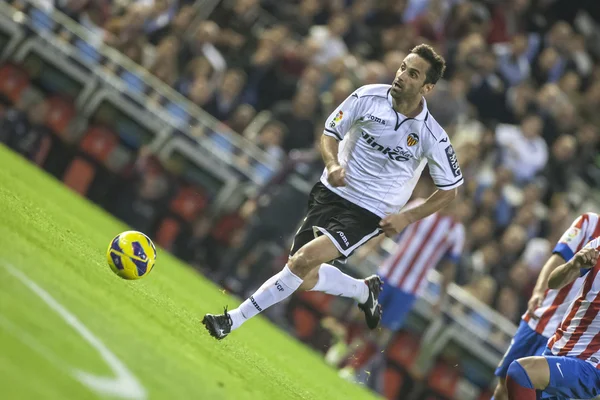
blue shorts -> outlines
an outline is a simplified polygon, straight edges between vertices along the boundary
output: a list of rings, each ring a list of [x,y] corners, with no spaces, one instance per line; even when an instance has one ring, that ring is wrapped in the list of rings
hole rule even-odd
[[[407,316],[413,307],[416,297],[414,294],[406,292],[387,283],[384,278],[383,290],[379,296],[378,301],[381,305],[383,310],[382,318],[380,323],[384,327],[394,332],[398,331],[402,326]]]
[[[513,338],[509,347],[495,372],[495,375],[502,378],[506,378],[508,368],[512,362],[520,358],[532,356],[541,356],[547,347],[548,338],[545,337],[532,330],[524,320],[521,320],[520,324]]]
[[[554,397],[555,398],[578,399],[590,399],[600,394],[600,371],[591,364],[575,357],[556,356],[552,355],[550,349],[546,348],[543,354],[548,363],[550,372],[550,382],[548,386],[542,393],[542,398]]]

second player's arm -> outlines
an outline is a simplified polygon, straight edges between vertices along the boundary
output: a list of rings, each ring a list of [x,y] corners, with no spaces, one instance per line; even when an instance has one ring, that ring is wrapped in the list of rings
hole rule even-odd
[[[594,248],[585,248],[580,251],[569,261],[557,267],[550,275],[548,281],[548,287],[551,289],[560,289],[574,281],[581,275],[582,268],[590,268],[594,266],[598,259],[598,251]]]
[[[558,254],[553,254],[547,261],[540,272],[528,304],[527,312],[532,318],[536,318],[534,312],[540,305],[548,288],[548,281],[551,274],[556,268],[565,263],[563,257]]]

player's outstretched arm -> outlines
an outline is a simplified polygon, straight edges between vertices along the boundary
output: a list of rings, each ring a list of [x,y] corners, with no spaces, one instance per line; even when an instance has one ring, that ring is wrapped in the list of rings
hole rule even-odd
[[[391,237],[401,232],[409,225],[434,213],[448,206],[457,196],[457,188],[447,190],[438,190],[431,195],[427,200],[420,205],[397,214],[388,215],[380,221],[380,226],[387,236]]]
[[[588,269],[594,267],[598,260],[599,251],[596,248],[586,247],[578,252],[571,260],[555,269],[550,275],[548,282],[548,287],[551,289],[559,289],[576,280],[580,275],[582,269]]]

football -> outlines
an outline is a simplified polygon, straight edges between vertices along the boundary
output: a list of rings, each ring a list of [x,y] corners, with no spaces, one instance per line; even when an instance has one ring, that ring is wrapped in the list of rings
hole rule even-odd
[[[156,257],[156,250],[154,245],[150,238],[141,232],[133,231],[126,231],[116,236],[110,243],[107,253],[107,261],[112,271],[121,278],[129,280],[134,280],[148,275],[155,265]]]

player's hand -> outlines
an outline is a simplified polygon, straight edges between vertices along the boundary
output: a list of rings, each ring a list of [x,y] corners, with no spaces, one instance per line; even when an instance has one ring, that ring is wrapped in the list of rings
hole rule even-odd
[[[536,309],[540,307],[541,304],[544,297],[544,293],[542,292],[534,291],[528,303],[527,313],[531,318],[536,320],[539,319],[534,313]]]
[[[411,222],[408,217],[406,213],[395,214],[389,215],[385,217],[381,220],[379,225],[384,232],[388,237],[394,237],[405,229]]]
[[[597,249],[588,247],[583,249],[576,253],[573,259],[573,264],[575,268],[579,269],[583,268],[588,269],[594,267],[598,261],[599,253]]]
[[[334,187],[340,187],[346,185],[345,178],[346,174],[344,169],[339,165],[333,165],[327,168],[328,174],[327,179],[330,184]]]

